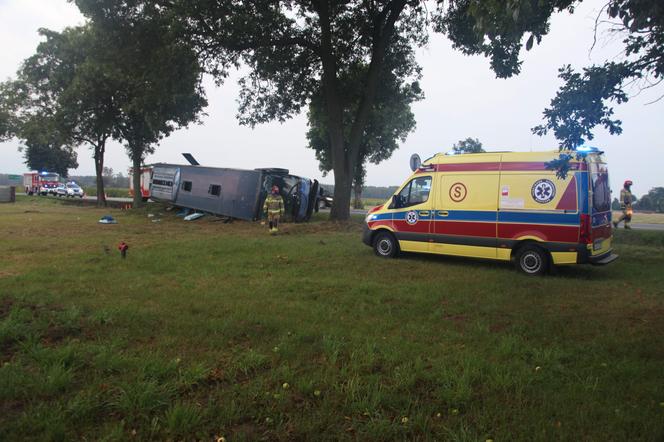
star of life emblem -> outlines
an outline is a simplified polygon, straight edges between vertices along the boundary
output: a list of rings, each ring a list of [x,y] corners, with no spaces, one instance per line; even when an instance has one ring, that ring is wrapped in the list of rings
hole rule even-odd
[[[416,211],[409,211],[406,215],[405,219],[408,224],[413,225],[417,223],[418,221],[418,215]]]
[[[536,181],[532,187],[531,192],[532,198],[537,202],[541,204],[547,203],[553,200],[555,196],[556,192],[555,184],[551,181],[547,179],[541,179]]]

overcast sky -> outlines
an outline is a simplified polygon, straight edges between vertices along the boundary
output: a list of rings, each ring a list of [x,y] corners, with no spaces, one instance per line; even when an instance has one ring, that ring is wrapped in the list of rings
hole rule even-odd
[[[413,106],[418,126],[388,161],[368,167],[367,185],[398,185],[410,174],[408,163],[410,155],[417,152],[424,159],[438,152],[447,152],[456,141],[469,137],[479,138],[487,150],[527,151],[556,149],[557,143],[553,136],[541,138],[531,134],[530,128],[540,123],[542,113],[560,85],[557,75],[558,68],[567,63],[579,67],[619,57],[622,50],[621,39],[603,34],[590,54],[595,16],[606,1],[586,0],[573,15],[559,14],[553,18],[550,35],[525,55],[521,75],[507,80],[496,79],[484,57],[467,57],[455,51],[444,37],[434,34],[428,47],[418,52],[418,59],[423,69],[422,85],[426,98]],[[147,158],[147,163],[164,162],[185,163],[180,152],[190,152],[204,165],[245,168],[266,167],[282,167],[290,169],[292,173],[318,179],[325,183],[333,183],[332,176],[322,177],[313,151],[306,148],[306,117],[302,115],[284,124],[272,123],[252,129],[240,126],[236,119],[238,89],[235,74],[220,88],[209,79],[205,81],[209,103],[203,123],[175,133],[163,141],[154,154]],[[611,136],[601,129],[596,129],[596,137],[590,144],[606,151],[614,193],[628,177],[634,181],[633,191],[639,196],[655,186],[664,186],[661,169],[664,164],[664,100],[646,105],[664,93],[664,87],[635,96],[627,103],[615,107],[615,115],[622,120],[624,133],[619,136]],[[84,19],[74,5],[64,0],[0,0],[0,80],[13,77],[21,62],[32,54],[40,40],[36,30],[41,27],[57,30],[82,23]],[[21,173],[27,171],[16,141],[0,143],[0,173]],[[107,148],[106,165],[125,174],[130,164],[121,145],[114,143]],[[75,175],[95,175],[91,151],[81,146],[78,150],[79,168],[69,172]]]

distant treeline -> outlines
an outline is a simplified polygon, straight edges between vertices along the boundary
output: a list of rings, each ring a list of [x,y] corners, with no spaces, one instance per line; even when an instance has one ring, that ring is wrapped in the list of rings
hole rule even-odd
[[[390,186],[386,187],[374,186],[364,186],[362,193],[362,198],[368,198],[385,199],[391,196],[398,188],[398,186]],[[332,195],[334,191],[334,185],[326,184],[321,184],[326,193]]]
[[[129,177],[124,176],[120,173],[113,175],[103,175],[104,186],[115,188],[129,188]],[[71,176],[67,179],[70,181],[74,181],[82,187],[96,187],[96,176]]]

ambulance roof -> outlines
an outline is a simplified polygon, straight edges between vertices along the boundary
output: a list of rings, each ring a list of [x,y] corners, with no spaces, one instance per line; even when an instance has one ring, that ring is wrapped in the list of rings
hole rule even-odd
[[[561,153],[567,153],[572,154],[572,162],[578,162],[575,152],[553,150],[555,151],[523,152],[494,152],[476,153],[454,154],[439,153],[428,159],[423,161],[422,165],[445,164],[470,163],[501,162],[547,162],[559,158]],[[599,150],[586,153],[590,155],[602,153]]]

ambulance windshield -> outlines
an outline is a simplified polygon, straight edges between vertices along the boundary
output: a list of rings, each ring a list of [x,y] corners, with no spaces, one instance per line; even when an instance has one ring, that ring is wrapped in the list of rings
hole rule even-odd
[[[403,208],[423,203],[427,201],[428,199],[431,187],[431,182],[432,178],[429,176],[424,177],[419,177],[412,180],[405,186],[397,196],[395,206],[392,208]]]
[[[611,204],[611,195],[606,164],[597,162],[590,162],[589,165],[592,189],[592,205],[594,213],[609,211]]]

